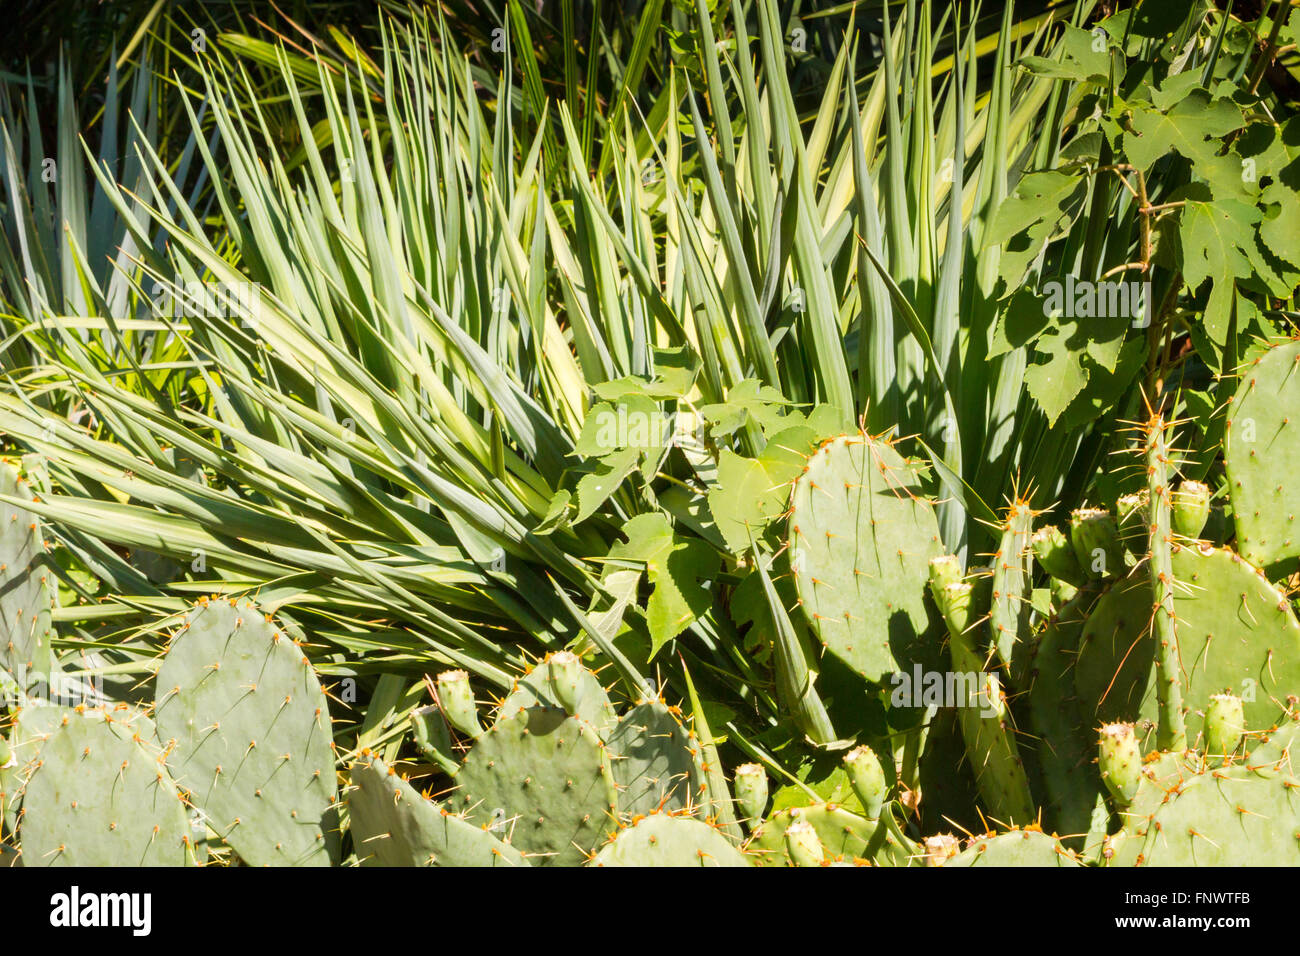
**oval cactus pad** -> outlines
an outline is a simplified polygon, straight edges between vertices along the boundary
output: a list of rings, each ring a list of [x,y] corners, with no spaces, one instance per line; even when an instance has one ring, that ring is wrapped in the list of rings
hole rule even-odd
[[[794,485],[789,522],[790,559],[803,611],[824,647],[870,681],[899,670],[898,660],[930,626],[924,597],[931,558],[943,552],[934,508],[919,490],[918,467],[905,459],[888,443],[861,433],[828,440],[812,455]]]

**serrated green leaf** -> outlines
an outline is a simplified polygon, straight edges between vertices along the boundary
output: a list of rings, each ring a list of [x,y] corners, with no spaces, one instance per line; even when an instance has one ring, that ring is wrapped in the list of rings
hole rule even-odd
[[[628,540],[614,545],[610,552],[610,559],[644,562],[653,589],[646,608],[646,619],[652,643],[650,656],[707,610],[713,602],[712,587],[720,566],[720,559],[716,552],[700,539],[675,535],[667,519],[662,514],[642,514],[625,523],[623,530]]]

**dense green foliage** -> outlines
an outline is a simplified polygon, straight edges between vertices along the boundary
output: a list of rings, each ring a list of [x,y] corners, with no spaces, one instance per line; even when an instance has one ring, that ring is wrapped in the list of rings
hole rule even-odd
[[[1300,346],[1291,340],[1300,275],[1296,15],[1282,2],[1251,15],[1189,0],[1104,10],[1090,2],[981,8],[919,1],[826,8],[759,0],[526,4],[387,10],[372,22],[345,3],[266,24],[236,4],[206,6],[203,21],[158,2],[109,26],[118,46],[0,77],[0,425],[11,463],[0,470],[0,611],[8,728],[0,779],[7,861],[542,865],[1297,862],[1288,747],[1300,688],[1300,630],[1289,590],[1299,554],[1289,452],[1300,415]],[[153,823],[105,829],[146,777],[72,815],[40,795],[113,779],[123,759],[158,767]],[[1241,829],[1212,796],[1229,784],[1257,830]],[[1156,839],[1165,822],[1209,835],[1204,844]],[[57,756],[89,746],[109,756],[69,768]],[[172,844],[135,846],[157,826]]]

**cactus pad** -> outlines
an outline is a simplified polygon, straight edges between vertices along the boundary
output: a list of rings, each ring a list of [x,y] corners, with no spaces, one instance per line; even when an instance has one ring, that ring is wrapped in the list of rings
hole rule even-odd
[[[328,706],[315,672],[299,647],[251,602],[213,599],[192,612],[172,640],[157,676],[156,716],[160,739],[174,747],[168,761],[180,786],[192,793],[212,829],[250,865],[328,865],[337,854],[336,780]]]
[[[786,844],[785,834],[790,825],[800,819],[814,828],[829,860],[869,859],[883,865],[905,866],[910,864],[915,847],[901,845],[893,835],[887,832],[881,838],[877,836],[877,824],[834,804],[817,804],[811,806],[779,810],[757,828],[744,848],[758,866],[793,866]]]
[[[506,820],[505,835],[535,865],[577,865],[584,862],[588,852],[616,827],[616,790],[608,753],[593,726],[558,709],[534,706],[503,717],[481,735],[454,779],[461,788],[454,799],[470,823],[482,824]]]
[[[125,711],[93,711],[71,716],[42,742],[38,764],[26,783],[19,831],[24,866],[181,866],[193,861],[192,840],[187,810],[164,765],[162,754],[152,736],[152,724]]]
[[[1300,779],[1287,775],[1265,777],[1253,773],[1243,766],[1222,770],[1213,770],[1186,777],[1161,807],[1118,842],[1113,866],[1300,866]]]
[[[868,680],[876,681],[899,669],[899,661],[912,658],[910,645],[930,627],[924,597],[929,561],[942,551],[934,508],[920,493],[917,467],[899,455],[890,444],[861,434],[837,437],[823,444],[809,459],[792,492],[789,531],[791,562],[802,609],[823,646]]]
[[[657,701],[639,703],[621,718],[608,740],[614,778],[619,790],[617,802],[620,814],[624,816],[647,814],[659,810],[694,810],[703,803],[705,779],[698,754],[698,746],[664,703]]]
[[[1247,728],[1267,727],[1289,694],[1300,693],[1300,626],[1284,595],[1238,555],[1203,544],[1174,549],[1172,564],[1176,583],[1176,622],[1185,708],[1203,713],[1213,694],[1228,692],[1244,697]],[[1095,714],[1099,722],[1157,720],[1153,639],[1151,635],[1152,593],[1146,568],[1142,566],[1099,599],[1084,629],[1074,681],[1087,719]]]
[[[469,823],[419,793],[379,758],[365,754],[351,768],[351,786],[347,799],[354,850],[360,865],[409,867],[426,866],[528,866],[518,850],[496,838],[491,832]]]
[[[585,668],[578,669],[577,686],[572,692],[576,697],[577,709],[572,711],[561,701],[562,694],[556,692],[555,680],[572,680],[567,668],[553,668],[550,655],[520,678],[499,708],[499,714],[510,715],[521,709],[539,705],[561,709],[578,717],[595,727],[602,740],[607,739],[618,722],[618,717],[597,675]]]
[[[1081,865],[1075,856],[1054,838],[1034,829],[1025,829],[978,837],[971,841],[966,849],[941,864],[947,867],[978,866],[1009,867],[1071,867]]]
[[[35,515],[19,507],[7,504],[0,506],[0,666],[11,674],[21,689],[50,677],[52,628],[50,612],[57,598],[57,588],[47,559],[39,521]],[[28,500],[33,498],[32,490],[17,468],[7,462],[0,462],[0,493]]]
[[[1089,608],[1096,599],[1096,592],[1084,588],[1043,628],[1027,673],[1028,716],[1032,734],[1025,739],[1024,746],[1039,768],[1045,793],[1043,821],[1062,834],[1087,833],[1093,807],[1102,789],[1092,761],[1096,753],[1090,723],[1082,718],[1074,689],[1075,654]]]
[[[749,860],[717,829],[693,817],[659,812],[640,817],[630,826],[619,831],[616,836],[597,853],[591,864],[595,866],[714,867],[741,867],[751,865]]]
[[[1229,406],[1225,432],[1224,459],[1237,534],[1237,547],[1242,556],[1257,566],[1269,568],[1278,563],[1292,569],[1300,552],[1300,534],[1295,534],[1297,515],[1300,511],[1300,486],[1294,485],[1294,462],[1300,458],[1300,341],[1293,341],[1270,349],[1244,369],[1238,389]]]

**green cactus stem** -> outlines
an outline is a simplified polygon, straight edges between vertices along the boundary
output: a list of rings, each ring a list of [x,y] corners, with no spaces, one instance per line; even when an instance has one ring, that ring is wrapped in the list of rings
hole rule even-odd
[[[1172,559],[1170,464],[1168,445],[1168,426],[1161,414],[1155,413],[1146,427],[1146,456],[1149,502],[1149,539],[1148,576],[1155,597],[1151,632],[1155,638],[1157,694],[1159,714],[1157,741],[1160,749],[1169,751],[1186,749],[1186,730],[1174,601],[1175,583]]]

